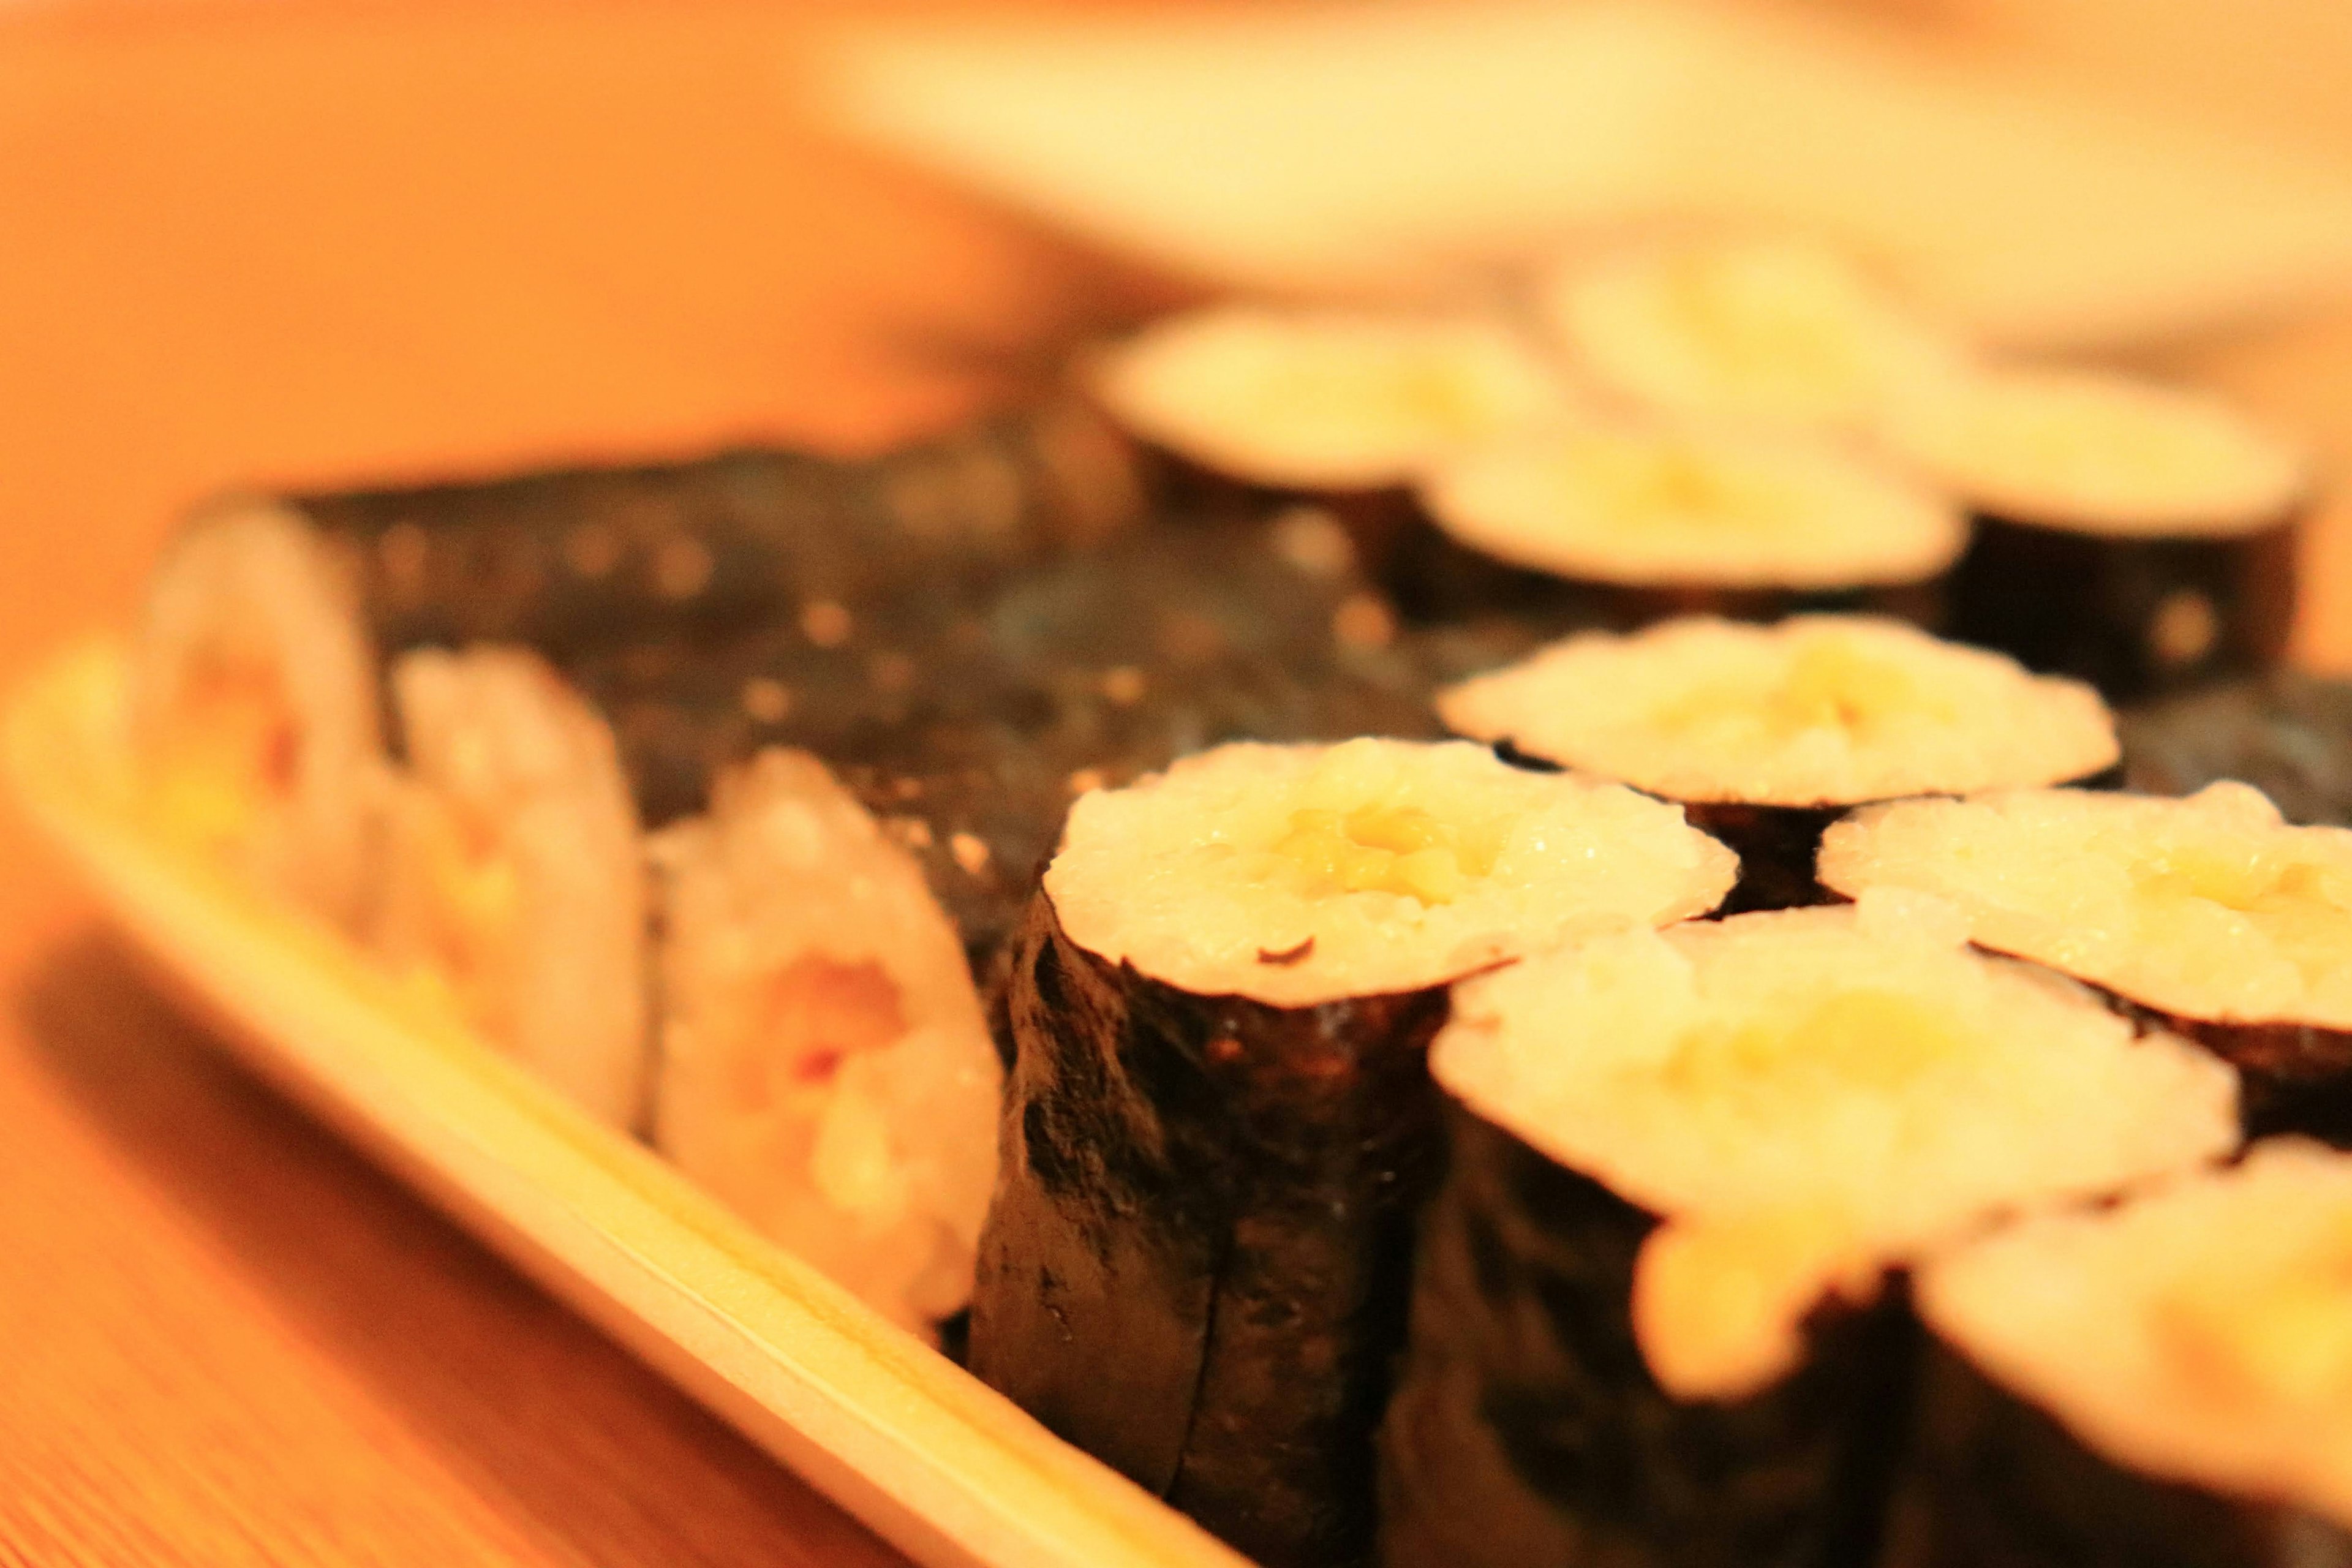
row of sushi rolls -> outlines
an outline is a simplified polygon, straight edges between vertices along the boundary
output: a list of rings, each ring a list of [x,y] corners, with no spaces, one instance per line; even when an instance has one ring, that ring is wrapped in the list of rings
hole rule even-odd
[[[225,497],[191,514],[154,573],[128,668],[139,796],[159,831],[347,933],[415,995],[656,1151],[782,1246],[1264,1565],[2352,1564],[2352,689],[2281,670],[2314,472],[2295,447],[2210,396],[2110,369],[2007,360],[1941,327],[1849,258],[1794,237],[1686,233],[1585,253],[1444,307],[1370,310],[1217,301],[1086,349],[1028,405],[885,456],[848,462],[777,448],[409,489]]]

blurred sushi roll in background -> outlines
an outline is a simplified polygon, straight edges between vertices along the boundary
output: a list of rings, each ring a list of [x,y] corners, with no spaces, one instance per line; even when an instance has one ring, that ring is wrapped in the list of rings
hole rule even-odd
[[[2119,715],[2128,788],[2163,796],[2189,795],[2221,779],[2238,779],[2263,791],[2290,824],[2352,826],[2352,684],[2283,668],[2145,704]]]
[[[1629,628],[1677,613],[1709,613],[1758,621],[1805,610],[1869,609],[1934,626],[1941,616],[1941,581],[1966,544],[1966,520],[1943,496],[1905,476],[1811,437],[1589,420],[1515,440],[1492,443],[1432,468],[1418,489],[1431,528],[1402,557],[1394,590],[1407,614],[1442,620],[1495,611],[1529,616],[1559,631],[1587,626]]]
[[[2313,478],[2303,455],[2217,399],[2119,374],[2076,369],[1986,369],[1913,386],[1888,405],[1879,433],[1889,450],[1961,498],[1976,517],[1975,537],[1954,578],[1952,635],[2011,653],[2034,669],[2075,675],[2120,702],[2222,676],[2268,669],[2284,657],[2294,607],[2296,528],[2312,503]]]
[[[1511,769],[1474,745],[1357,740],[1336,747],[1233,745],[1196,755],[1123,790],[1091,793],[1077,802],[1016,950],[1006,1002],[1017,1054],[1003,1115],[1003,1163],[984,1238],[971,1325],[971,1367],[1044,1422],[1272,1568],[1360,1562],[1370,1547],[1370,1439],[1401,1333],[1412,1221],[1441,1157],[1423,1047],[1446,1017],[1448,981],[1574,936],[1705,913],[1730,886],[1733,858],[1664,806],[1618,786]]]
[[[1946,374],[1963,356],[1960,349],[1836,250],[1785,236],[1691,239],[1627,248],[1558,266],[1533,289],[1533,311],[1591,384],[1630,409],[1663,418],[1847,435],[1865,432],[1886,401],[1913,381]]]
[[[2031,967],[1971,952],[1957,917],[1928,900],[1874,895],[1857,906],[1766,912],[1600,938],[1460,984],[1430,1066],[1454,1101],[1454,1166],[1423,1226],[1407,1359],[1381,1434],[1381,1561],[1391,1568],[1611,1563],[1727,1568],[1867,1561],[1900,1430],[1914,1344],[1901,1289],[1888,1279],[2002,1214],[2115,1191],[2226,1154],[2237,1143],[2234,1074],[2182,1040],[2136,1032],[2088,993]]]
[[[2352,1563],[2352,1158],[2294,1139],[2258,1144],[2239,1166],[2183,1177],[2116,1208],[2040,1215],[1923,1265],[1916,1284],[1920,1313],[1943,1346],[1924,1387],[1917,1439],[1891,1532],[1887,1568],[2044,1568],[2089,1563],[2177,1568]]]
[[[196,510],[156,566],[132,660],[134,725],[162,826],[341,924],[354,925],[368,881],[368,789],[383,761],[385,674],[407,647],[511,641],[553,654],[639,637],[703,634],[899,592],[922,574],[995,572],[1118,531],[1141,506],[1139,479],[1125,441],[1079,403],[1054,402],[877,459],[850,463],[774,450],[742,450],[681,464],[559,471],[415,489],[224,499]]]
[[[1111,418],[1161,458],[1161,489],[1190,509],[1260,513],[1305,500],[1334,515],[1373,571],[1383,571],[1414,514],[1410,485],[1432,464],[1496,439],[1568,418],[1576,399],[1554,360],[1499,315],[1298,309],[1222,303],[1163,319],[1097,353],[1087,382]]]
[[[1920,800],[1868,807],[1824,834],[1818,869],[1823,885],[1852,897],[1893,888],[1931,894],[1958,908],[1977,944],[2042,963],[2107,992],[2134,1015],[2208,1047],[2243,1073],[2249,1131],[2305,1131],[2334,1140],[2352,1139],[2352,829],[2287,826],[2269,801],[2250,785],[2226,781],[2179,800],[2063,790],[2000,792],[1966,801]]]
[[[1742,875],[1725,912],[1823,902],[1813,865],[1823,829],[1859,805],[1906,796],[2081,782],[2110,772],[2118,755],[2114,724],[2098,695],[2077,681],[2030,675],[2006,657],[1936,639],[1903,623],[1862,616],[1800,616],[1766,628],[1708,618],[1675,619],[1627,636],[1581,633],[1514,665],[1441,691],[1437,710],[1454,733],[1498,744],[1514,757],[1626,784],[1684,806],[1692,822],[1739,853]]]

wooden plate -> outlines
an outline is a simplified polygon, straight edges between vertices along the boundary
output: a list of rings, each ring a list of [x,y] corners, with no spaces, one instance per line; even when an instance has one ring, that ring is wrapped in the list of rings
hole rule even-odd
[[[513,1262],[916,1560],[942,1568],[1243,1568],[1243,1560],[1156,1499],[1060,1440],[952,1363],[763,1239],[645,1148],[579,1113],[473,1036],[403,992],[346,942],[160,841],[140,820],[123,731],[124,660],[119,642],[102,638],[56,654],[12,697],[0,729],[7,771],[32,819],[79,870],[124,932],[246,1063],[290,1092]]]

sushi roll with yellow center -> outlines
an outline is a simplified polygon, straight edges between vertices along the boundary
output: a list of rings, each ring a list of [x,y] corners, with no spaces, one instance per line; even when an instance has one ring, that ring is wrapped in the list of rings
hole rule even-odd
[[[2317,1563],[2352,1561],[2352,1158],[2294,1139],[2258,1145],[2241,1166],[2182,1178],[2115,1209],[2038,1216],[1926,1265],[1916,1281],[1920,1314],[1948,1349],[1927,1386],[1895,1563],[1994,1562],[2032,1565],[2105,1562],[2170,1565]]]
[[[1803,616],[1767,628],[1702,617],[1668,622],[1633,635],[1580,634],[1496,672],[1447,689],[1437,699],[1440,715],[1455,733],[1507,745],[1517,755],[1618,781],[1685,806],[1696,825],[1733,845],[1744,860],[1735,909],[1819,901],[1812,862],[1822,828],[1856,805],[1890,798],[2075,782],[2110,771],[2118,756],[2114,723],[2096,694],[2076,681],[2032,676],[2004,657],[1935,639],[1902,623],[1869,617]]]
[[[1775,911],[1606,936],[1463,983],[1432,1051],[1432,1073],[1456,1102],[1454,1172],[1426,1222],[1407,1368],[1384,1435],[1384,1559],[1391,1566],[1603,1561],[1672,1563],[1833,1562],[1864,1546],[1904,1375],[1901,1311],[1884,1278],[2004,1213],[2118,1189],[2224,1153],[2236,1144],[2234,1074],[2182,1040],[2136,1032],[2082,989],[2030,967],[1970,952],[1957,918],[1927,900],[1889,895],[1850,907]]]
[[[1636,250],[1559,269],[1538,285],[1537,309],[1581,370],[1600,385],[1637,408],[1660,416],[1815,430],[1859,430],[1898,386],[1942,372],[1959,357],[1956,350],[1834,250],[1790,239],[1749,238],[1688,242]]]
[[[1180,762],[1162,774],[1077,802],[1014,956],[1006,1005],[1017,1053],[1005,1108],[1001,1175],[983,1238],[971,1339],[973,1369],[1051,1426],[1275,1568],[1358,1560],[1369,1546],[1370,1442],[1398,1340],[1412,1221],[1438,1161],[1436,1111],[1423,1047],[1446,1016],[1445,983],[1544,945],[1599,931],[1674,921],[1712,909],[1732,880],[1732,857],[1664,806],[1617,786],[1513,770],[1476,746],[1357,740],[1334,747],[1230,745]]]
[[[1960,909],[1978,944],[2039,962],[2107,991],[2168,1028],[2210,1046],[2245,1071],[2255,1127],[2343,1135],[2352,1083],[2352,829],[2286,826],[2266,798],[2248,785],[2225,781],[2180,800],[2066,791],[2006,791],[1967,801],[1920,800],[1871,807],[1828,829],[1818,869],[1823,885],[1853,897],[1881,888],[1926,891]]]
[[[1677,612],[1710,611],[1759,620],[1805,608],[1878,608],[1929,622],[1938,614],[1937,582],[1958,558],[1967,537],[1964,518],[1938,493],[1852,454],[1800,437],[1590,421],[1480,448],[1433,468],[1420,486],[1422,504],[1454,552],[1417,567],[1437,611],[1575,597],[1591,602],[1591,620],[1627,627]],[[1397,592],[1412,605],[1414,585],[1400,581]]]
[[[1878,433],[1889,452],[1959,496],[1978,518],[1976,538],[1955,579],[1953,634],[2010,652],[2034,668],[2077,675],[2118,700],[2221,674],[2264,669],[2281,658],[2294,607],[2295,527],[2312,502],[2313,476],[2305,456],[2216,398],[2119,374],[2080,370],[1992,369],[1918,384],[1890,404]]]
[[[1132,432],[1201,468],[1251,487],[1276,491],[1367,492],[1403,486],[1433,462],[1502,435],[1559,419],[1570,406],[1564,383],[1544,356],[1499,322],[1485,319],[1219,305],[1169,318],[1103,353],[1092,383],[1110,414]]]

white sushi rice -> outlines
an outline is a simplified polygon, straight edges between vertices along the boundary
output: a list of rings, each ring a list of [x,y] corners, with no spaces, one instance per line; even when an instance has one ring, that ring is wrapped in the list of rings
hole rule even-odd
[[[539,657],[520,649],[489,647],[456,653],[428,649],[403,656],[393,670],[394,697],[406,756],[390,794],[383,882],[373,921],[374,944],[394,971],[454,1009],[488,1038],[602,1120],[626,1129],[638,1121],[647,1079],[646,904],[640,828],[608,726]]]
[[[2009,1210],[2113,1189],[2226,1152],[2237,1141],[2235,1074],[2203,1052],[2168,1035],[2142,1038],[2085,991],[2043,971],[1970,952],[1958,914],[1926,899],[1889,893],[1847,906],[1769,912],[1601,938],[1457,985],[1452,1019],[1433,1046],[1433,1073],[1474,1112],[1662,1218],[1638,1259],[1633,1306],[1637,1340],[1660,1384],[1682,1398],[1735,1397],[1770,1384],[1797,1363],[1801,1319],[1824,1298],[1867,1300],[1882,1272]]]
[[[709,813],[667,829],[655,840],[661,896],[662,1063],[653,1115],[656,1145],[683,1171],[764,1232],[905,1326],[922,1333],[969,1302],[979,1233],[994,1178],[1001,1069],[956,928],[930,894],[919,867],[811,754],[774,749],[720,776]]]
[[[1999,1384],[2051,1414],[2090,1447],[2126,1468],[2240,1498],[2288,1502],[2352,1529],[2352,1157],[2296,1139],[2257,1145],[2240,1167],[2186,1177],[2111,1212],[2042,1215],[1927,1265],[1916,1279],[1917,1306],[1928,1324]]]
[[[2352,829],[2287,826],[2264,795],[2246,784],[2226,781],[2181,800],[2076,791],[2001,791],[1968,801],[1915,800],[1866,808],[1827,830],[1818,863],[1823,883],[1851,896],[1874,888],[1909,888],[1949,900],[1964,913],[1972,939],[1987,947],[2034,960],[2179,1018],[2241,1023],[2283,1022],[2352,1029]]]
[[[1734,882],[1738,861],[1729,850],[1685,824],[1680,811],[1619,786],[1507,767],[1483,746],[1361,739],[1333,746],[1231,744],[1187,759],[1124,790],[1092,792],[1076,802],[1044,884],[1067,936],[1089,952],[1196,994],[1237,994],[1282,1007],[1421,989],[1566,940],[1629,926],[1665,923],[1712,910]]]
[[[1859,428],[1897,385],[1945,371],[1958,353],[1844,258],[1825,247],[1785,238],[1751,237],[1686,242],[1619,253],[1600,262],[1562,267],[1538,286],[1538,310],[1591,380],[1648,412],[1673,416],[1818,428]]]
[[[2292,521],[2313,482],[2305,457],[2215,397],[2120,374],[2076,369],[2008,368],[1985,370],[1911,386],[1887,407],[1878,434],[1892,453],[1960,495],[1972,509],[2016,521],[2121,537],[2228,536],[2257,531]]]
[[[1112,416],[1138,434],[1208,468],[1255,484],[1309,489],[1362,490],[1402,484],[1431,462],[1473,445],[1565,416],[1570,397],[1562,379],[1542,354],[1500,323],[1475,317],[1426,317],[1221,304],[1166,319],[1103,353],[1093,384]]]
[[[1417,491],[1431,518],[1455,541],[1512,564],[1551,574],[1628,585],[1824,590],[1924,582],[1948,569],[1966,542],[1966,520],[1942,494],[1834,447],[1799,437],[1589,422],[1486,447],[1433,468]]]
[[[131,666],[131,711],[141,773],[152,818],[163,833],[347,929],[357,921],[371,876],[373,816],[384,764],[372,654],[357,609],[354,587],[321,552],[300,520],[267,503],[230,500],[194,519],[168,548],[151,580]]]
[[[1436,707],[1450,729],[1475,740],[1507,741],[1519,752],[1679,801],[1808,806],[2072,782],[2109,768],[2119,755],[2113,721],[2095,691],[2074,680],[2032,676],[2007,657],[1937,639],[1903,623],[1864,616],[1801,616],[1767,627],[1698,617],[1664,622],[1632,635],[1582,634],[1549,647],[1517,664],[1442,691]]]

